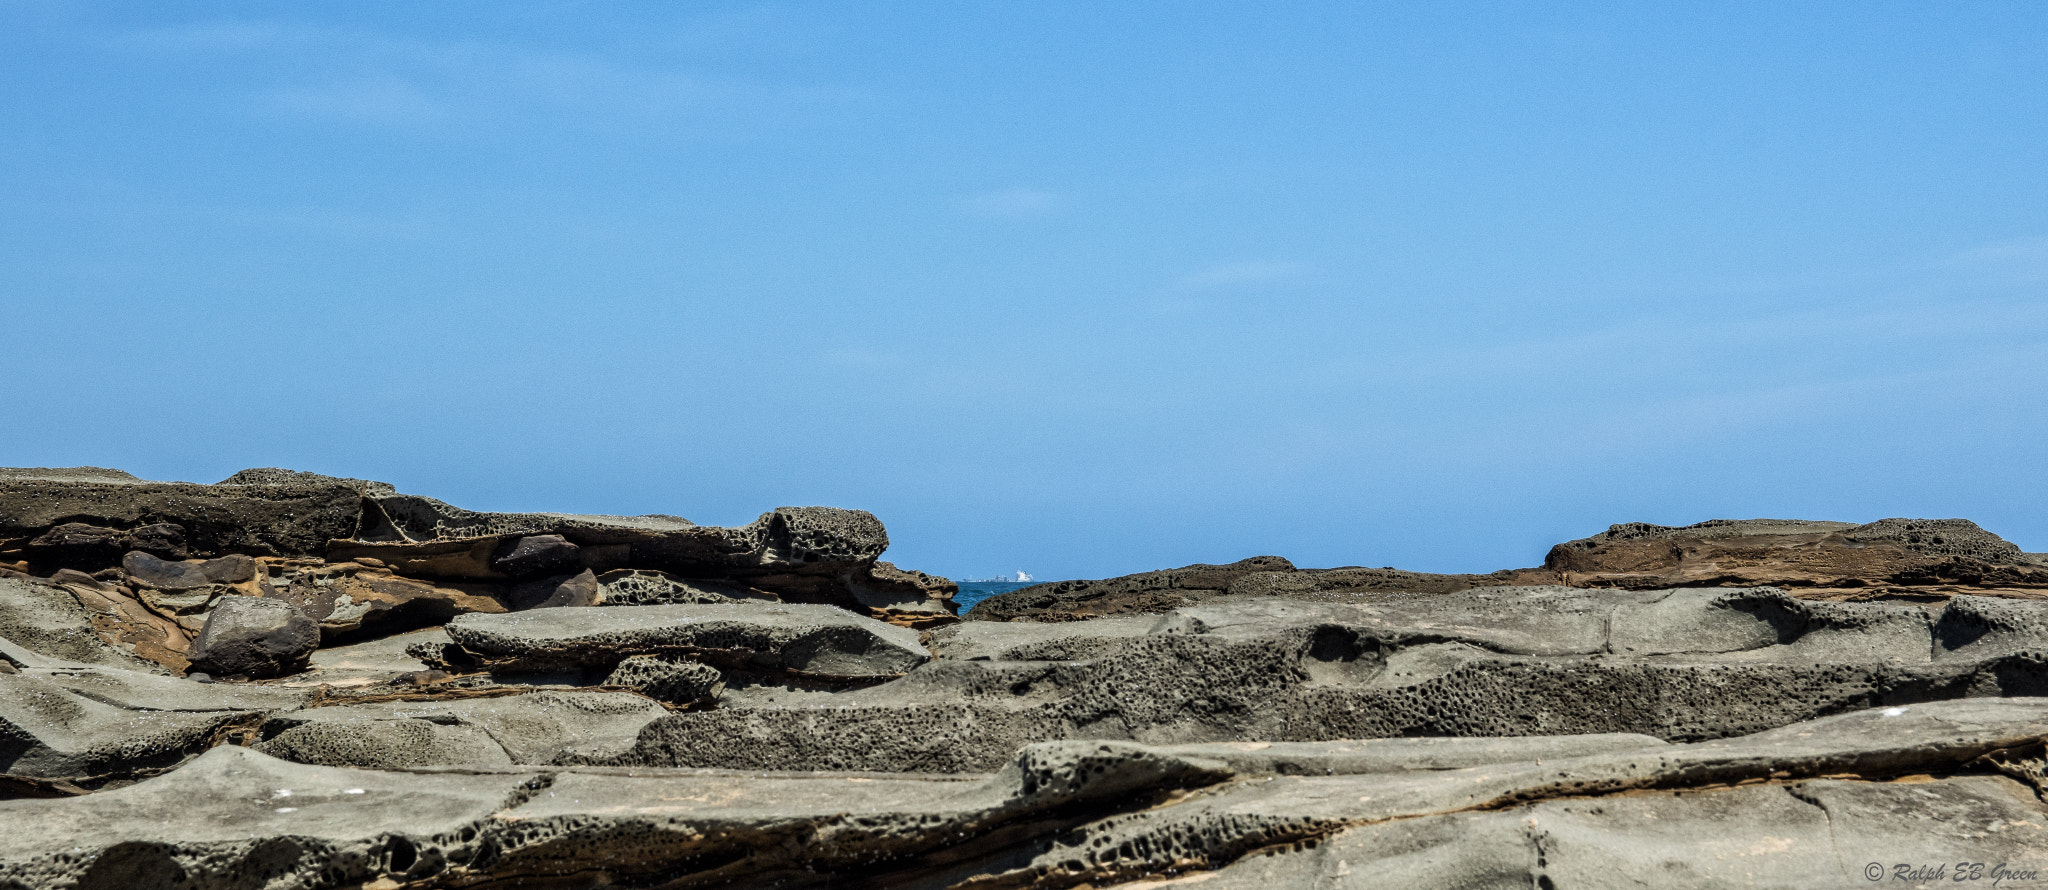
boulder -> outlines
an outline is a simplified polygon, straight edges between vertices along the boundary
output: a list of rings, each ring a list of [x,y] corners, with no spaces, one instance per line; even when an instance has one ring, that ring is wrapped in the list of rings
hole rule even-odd
[[[500,615],[465,614],[447,625],[453,643],[485,665],[502,668],[547,669],[577,667],[612,669],[628,656],[640,654],[680,654],[733,667],[869,681],[899,675],[928,659],[916,632],[852,614],[831,606],[755,603],[548,609]]]
[[[265,598],[233,596],[223,598],[208,614],[203,628],[191,649],[192,668],[216,676],[240,676],[258,679],[283,676],[302,670],[320,641],[319,625],[290,603]]]

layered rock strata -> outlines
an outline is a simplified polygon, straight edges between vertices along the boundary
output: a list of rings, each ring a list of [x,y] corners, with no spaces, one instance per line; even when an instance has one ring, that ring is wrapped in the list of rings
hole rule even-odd
[[[95,616],[91,623],[102,638],[139,658],[182,672],[208,612],[225,596],[256,596],[289,602],[315,621],[329,644],[442,623],[458,615],[577,605],[766,601],[836,605],[912,627],[952,621],[954,583],[878,560],[889,543],[881,522],[864,511],[817,507],[781,507],[740,528],[701,527],[679,517],[480,513],[397,491],[385,483],[273,469],[244,470],[214,485],[147,482],[115,470],[72,468],[0,470],[0,572],[57,584]]]
[[[107,886],[243,886],[232,875],[278,890],[368,886],[545,886],[1027,888],[1156,886],[1177,875],[1206,886],[1460,886],[1627,887],[1649,878],[1666,887],[1859,886],[1920,865],[1979,863],[2019,882],[2048,874],[2048,806],[2040,799],[2048,699],[1955,701],[1825,718],[1737,739],[1679,745],[1628,736],[1157,747],[1124,742],[1058,742],[1028,746],[981,775],[777,774],[474,765],[450,769],[356,770],[294,763],[225,746],[168,775],[79,799],[0,801],[0,885],[24,888]]]
[[[984,620],[1072,621],[1119,615],[1160,613],[1182,606],[1235,597],[1278,597],[1335,602],[1370,601],[1384,597],[1431,594],[1502,585],[1635,589],[1774,586],[1808,599],[1938,601],[1957,594],[2048,599],[2048,554],[2031,554],[1966,520],[1887,519],[1867,524],[1785,520],[1715,520],[1682,527],[1625,522],[1595,536],[1555,545],[1540,567],[1475,574],[1433,574],[1386,568],[1299,569],[1282,557],[1261,556],[1226,565],[1197,565],[1105,579],[1052,582],[1004,593],[976,604],[971,617]]]

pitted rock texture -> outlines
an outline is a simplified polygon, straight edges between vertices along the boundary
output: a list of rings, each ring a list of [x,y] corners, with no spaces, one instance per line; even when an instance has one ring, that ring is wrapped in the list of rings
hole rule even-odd
[[[81,798],[0,801],[0,819],[20,828],[0,834],[0,885],[39,890],[117,880],[222,888],[251,873],[275,890],[418,884],[434,886],[552,885],[567,877],[582,886],[1056,888],[1185,882],[1233,887],[1376,886],[1391,876],[1422,886],[1635,887],[1647,876],[1689,887],[1864,886],[1866,864],[1965,859],[2027,868],[2048,850],[2048,807],[2022,776],[2048,739],[2048,699],[1952,701],[1843,715],[1744,738],[1677,746],[1628,737],[1470,740],[1445,757],[1443,740],[1393,739],[1370,743],[1375,756],[1347,759],[1357,745],[1152,747],[1119,741],[1030,745],[984,775],[784,774],[502,766],[376,771],[287,763],[244,748],[222,747],[167,775]]]
[[[123,647],[117,635],[122,626],[112,621],[101,622],[102,612],[82,602],[79,591],[113,609],[112,598],[118,597],[135,612],[136,622],[152,620],[158,641],[177,631],[175,625],[149,614],[134,600],[87,578],[68,585],[35,580],[0,577],[0,646],[0,660],[17,660],[22,668],[48,660],[83,663],[142,670],[163,669],[153,662],[135,654],[133,644]]]
[[[308,691],[205,684],[114,668],[54,663],[0,674],[0,775],[61,780],[86,784],[168,768],[209,748],[220,729],[270,709],[294,708],[307,699]]]
[[[715,699],[724,686],[723,674],[713,667],[675,655],[639,655],[626,658],[605,678],[604,685],[635,689],[653,699],[673,704],[685,704]]]
[[[516,695],[452,701],[389,702],[309,708],[276,714],[263,723],[255,749],[280,758],[312,764],[382,768],[396,767],[522,763],[544,765],[572,746],[585,751],[629,747],[641,727],[668,711],[650,698],[624,693],[540,691]]]
[[[1510,587],[1477,589],[1368,606],[1253,599],[1184,608],[1164,616],[1061,623],[965,622],[930,634],[938,659],[888,684],[828,694],[743,686],[729,689],[716,710],[674,714],[652,722],[631,752],[590,762],[751,769],[978,770],[1025,743],[1058,739],[1114,739],[1159,744],[1236,740],[1272,742],[1391,737],[1635,733],[1677,741],[1720,738],[1859,709],[1955,698],[2048,695],[2048,602],[1958,597],[1936,615],[1917,604],[1807,602],[1773,589],[1637,591]]]
[[[856,679],[883,678],[901,674],[929,659],[916,632],[826,606],[759,603],[542,610],[504,615],[467,615],[450,622],[447,629],[454,644],[480,662],[499,668],[547,669],[597,667],[609,669],[635,654],[678,654],[723,661],[727,665]]]

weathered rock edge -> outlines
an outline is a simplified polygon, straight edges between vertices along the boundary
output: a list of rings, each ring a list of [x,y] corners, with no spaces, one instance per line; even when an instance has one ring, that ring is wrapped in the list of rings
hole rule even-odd
[[[1283,597],[1334,602],[1360,602],[1446,593],[1477,587],[1523,585],[1644,590],[1684,587],[1781,587],[1803,598],[1833,600],[1896,598],[1939,600],[1956,594],[2048,598],[2048,554],[2029,554],[1966,519],[1892,519],[1863,524],[1794,520],[1714,520],[1681,527],[1623,522],[1603,533],[1553,546],[1541,566],[1482,574],[1439,574],[1366,567],[1300,569],[1279,556],[1260,556],[1225,565],[1200,564],[1098,580],[1072,580],[1035,585],[985,599],[964,616],[972,620],[1072,621],[1119,615],[1157,613],[1227,597]]]
[[[1559,738],[1533,757],[1517,757],[1512,740],[1496,740],[1498,758],[1464,768],[1271,777],[1274,754],[1244,744],[1154,748],[1128,743],[1057,743],[1029,746],[991,777],[918,777],[551,769],[352,770],[292,764],[239,748],[219,748],[169,775],[79,799],[0,801],[0,820],[20,828],[0,834],[0,887],[25,890],[104,886],[331,888],[383,880],[399,886],[444,887],[560,882],[630,886],[930,887],[1025,888],[1094,885],[1225,866],[1256,850],[1301,850],[1349,829],[1649,791],[1725,794],[1761,785],[1877,783],[1917,774],[1915,789],[1980,788],[1984,782],[2039,782],[2048,727],[2048,698],[1959,701],[1836,716],[1743,738],[1666,747],[1649,740],[1604,739],[1558,757]],[[1770,841],[1726,808],[1697,828],[1738,843]],[[2028,821],[1995,841],[2017,860],[2046,838],[2040,821]],[[2048,816],[2048,807],[2008,795],[2006,811]]]

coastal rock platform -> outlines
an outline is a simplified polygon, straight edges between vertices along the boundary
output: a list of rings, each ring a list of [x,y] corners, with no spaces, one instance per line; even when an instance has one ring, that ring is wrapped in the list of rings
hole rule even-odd
[[[1932,870],[1969,864],[2003,887],[2048,880],[2048,563],[1963,520],[1719,521],[1678,528],[1630,524],[1553,548],[1543,567],[1477,575],[1299,568],[1278,556],[1021,589],[955,615],[951,581],[879,561],[888,537],[872,514],[822,507],[778,508],[744,528],[701,528],[677,517],[474,513],[366,480],[262,469],[209,485],[146,482],[111,469],[0,470],[0,831],[0,890],[553,887],[1020,888],[1125,887],[1791,887],[1929,883]]]

